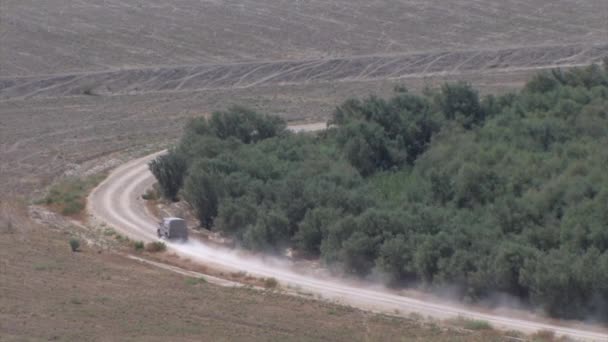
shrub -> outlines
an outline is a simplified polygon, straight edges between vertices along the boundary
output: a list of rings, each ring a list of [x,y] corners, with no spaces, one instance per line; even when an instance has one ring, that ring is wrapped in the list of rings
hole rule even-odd
[[[149,169],[158,181],[162,195],[169,200],[176,201],[178,192],[182,186],[184,177],[186,173],[187,167],[186,159],[182,155],[173,151],[168,154],[164,154],[151,161],[149,164]]]
[[[142,199],[147,200],[158,200],[159,198],[158,193],[153,189],[149,189],[142,195]]]
[[[493,328],[492,327],[489,322],[481,320],[465,320],[463,326],[465,329],[474,330],[490,330]]]
[[[277,287],[278,286],[278,282],[275,278],[269,277],[271,278],[265,278],[264,281],[264,287],[268,289],[273,289]]]
[[[78,252],[80,247],[80,242],[78,239],[74,238],[73,238],[69,240],[69,244],[71,248],[72,252]]]
[[[78,215],[85,209],[86,197],[91,189],[92,189],[105,178],[105,173],[84,178],[68,178],[60,181],[53,185],[47,195],[41,202],[49,206],[63,215],[68,216]]]
[[[146,244],[145,246],[145,250],[152,253],[161,252],[165,251],[166,249],[166,245],[165,243],[160,241],[155,241],[157,242],[151,242]]]
[[[203,283],[207,283],[206,279],[202,277],[195,278],[193,277],[187,277],[186,280],[186,284],[189,285],[193,285],[191,286],[197,285]]]
[[[470,330],[491,330],[493,329],[489,322],[481,320],[474,320],[459,316],[459,317],[452,319],[448,320],[448,323]]]
[[[134,244],[134,249],[137,251],[142,251],[144,248],[144,242],[142,241],[136,241]]]
[[[115,230],[111,228],[106,228],[108,229],[105,229],[103,233],[105,237],[106,236],[112,236],[116,234],[116,231]]]
[[[549,330],[542,330],[538,331],[532,335],[531,336],[531,340],[534,342],[552,342],[557,340],[554,332]]]
[[[61,214],[67,216],[69,216],[74,215],[79,213],[83,210],[85,206],[83,202],[79,201],[78,199],[74,199],[70,198],[65,202],[62,211],[61,209]]]

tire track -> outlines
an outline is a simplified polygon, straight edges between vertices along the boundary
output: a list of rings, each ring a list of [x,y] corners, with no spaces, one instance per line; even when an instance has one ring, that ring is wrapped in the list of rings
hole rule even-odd
[[[537,46],[494,50],[480,50],[390,55],[379,55],[284,61],[268,61],[227,64],[207,64],[192,66],[172,66],[152,68],[129,69],[90,73],[81,73],[0,79],[0,99],[19,98],[77,96],[86,94],[107,95],[121,95],[134,93],[190,91],[245,88],[261,86],[335,82],[369,81],[427,76],[433,74],[450,74],[494,72],[503,72],[584,65],[600,62],[608,55],[608,43],[594,45]]]

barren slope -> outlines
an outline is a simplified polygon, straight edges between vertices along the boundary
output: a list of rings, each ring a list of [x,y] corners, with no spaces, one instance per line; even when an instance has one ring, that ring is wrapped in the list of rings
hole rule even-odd
[[[495,49],[519,46],[556,45],[607,42],[607,21],[608,3],[603,0],[498,0],[476,1],[414,0],[307,0],[228,0],[103,0],[3,0],[0,4],[0,76],[18,76],[182,64],[223,63],[276,59],[298,59],[408,52]]]

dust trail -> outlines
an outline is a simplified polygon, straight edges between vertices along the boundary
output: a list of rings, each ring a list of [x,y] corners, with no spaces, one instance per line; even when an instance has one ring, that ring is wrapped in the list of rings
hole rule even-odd
[[[289,262],[270,257],[258,257],[242,251],[210,246],[197,241],[191,241],[184,243],[169,243],[169,247],[180,255],[195,261],[216,265],[223,268],[235,271],[245,271],[249,274],[260,277],[271,277],[276,279],[284,286],[295,288],[304,293],[315,293],[326,299],[382,312],[416,313],[442,319],[452,318],[461,316],[470,319],[486,321],[496,327],[506,329],[516,329],[530,333],[543,329],[555,331],[559,335],[568,335],[596,341],[608,341],[608,335],[593,332],[590,327],[579,326],[575,328],[556,326],[549,323],[538,322],[539,318],[529,313],[520,312],[518,318],[501,316],[495,314],[453,303],[445,304],[401,296],[392,292],[381,286],[368,286],[330,278],[321,278],[293,270]],[[535,318],[535,322],[521,318]]]

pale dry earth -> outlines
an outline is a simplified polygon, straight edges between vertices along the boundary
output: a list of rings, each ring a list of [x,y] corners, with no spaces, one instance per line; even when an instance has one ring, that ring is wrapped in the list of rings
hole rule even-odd
[[[248,61],[327,58],[362,55],[465,50],[492,50],[525,46],[555,46],[573,44],[594,44],[608,41],[608,2],[601,0],[368,0],[83,0],[1,0],[0,5],[0,77],[99,71],[120,68],[132,68],[211,63],[231,63]]]

